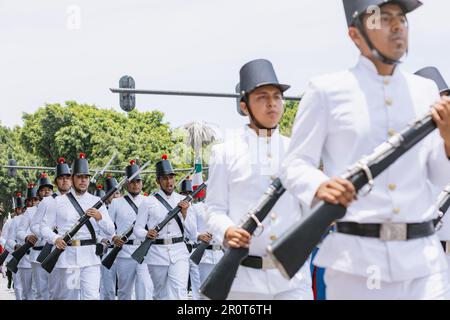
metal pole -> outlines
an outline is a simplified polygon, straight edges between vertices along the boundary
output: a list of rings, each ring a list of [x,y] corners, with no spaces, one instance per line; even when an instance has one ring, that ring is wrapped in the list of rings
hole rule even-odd
[[[156,90],[129,89],[127,88],[110,88],[110,91],[114,93],[125,94],[138,94],[161,95],[186,96],[206,97],[227,98],[233,98],[235,99],[240,98],[240,94],[233,93],[227,94],[229,93],[197,92],[178,91]],[[285,96],[283,99],[293,101],[301,101],[302,97]]]

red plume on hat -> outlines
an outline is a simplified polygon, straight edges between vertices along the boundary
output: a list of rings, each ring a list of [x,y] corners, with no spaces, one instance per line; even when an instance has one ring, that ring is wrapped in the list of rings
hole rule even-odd
[[[102,190],[103,189],[103,185],[98,185],[97,188],[98,190]]]
[[[146,197],[150,196],[149,195],[146,191],[143,195]]]
[[[65,158],[61,157],[58,159],[58,163],[60,164],[64,164],[65,162]]]
[[[44,172],[42,173],[41,174],[41,178],[46,178],[47,176],[48,175]]]
[[[80,159],[86,159],[86,154],[84,153],[80,153],[79,156]]]
[[[164,160],[167,160],[168,158],[167,154],[163,154],[161,158]]]
[[[22,197],[22,193],[18,192],[16,196],[18,197]]]
[[[130,162],[130,166],[131,164],[132,166],[136,164],[136,161],[135,160],[131,160]]]

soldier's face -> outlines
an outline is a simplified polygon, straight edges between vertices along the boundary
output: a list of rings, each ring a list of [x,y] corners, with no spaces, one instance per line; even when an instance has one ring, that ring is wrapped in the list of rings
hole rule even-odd
[[[87,175],[76,175],[72,177],[73,186],[77,192],[86,192],[88,188],[89,184],[90,177]]]
[[[159,178],[158,177],[158,182],[162,190],[166,192],[167,194],[171,194],[174,190],[175,179],[173,175],[169,175],[167,176],[163,176]]]
[[[128,185],[127,189],[129,193],[134,194],[138,194],[142,191],[143,185],[142,180],[136,179],[128,183]]]
[[[39,190],[39,196],[42,198],[50,196],[53,192],[52,189],[48,188],[49,187],[44,187]]]
[[[372,14],[366,15],[363,19],[363,25],[367,35],[377,50],[389,58],[397,60],[404,56],[408,48],[408,21],[400,6],[395,4],[388,4],[381,7],[379,11]],[[364,55],[370,54],[370,50],[364,40],[361,49]]]
[[[251,111],[253,115],[260,124],[268,128],[272,128],[277,126],[283,114],[284,108],[283,101],[283,97],[281,91],[277,87],[270,85],[259,88],[253,91],[249,96],[249,102]],[[244,106],[241,105],[243,108],[244,113],[249,114],[246,104],[242,103]]]
[[[27,199],[26,201],[27,207],[33,207],[39,204],[39,202],[40,202],[38,198],[33,198],[31,199]]]
[[[59,191],[60,190],[62,192],[68,192],[72,186],[72,181],[70,176],[61,176],[57,178],[56,179],[56,183]]]
[[[20,215],[23,211],[23,207],[16,207],[15,209],[15,213],[16,215]]]

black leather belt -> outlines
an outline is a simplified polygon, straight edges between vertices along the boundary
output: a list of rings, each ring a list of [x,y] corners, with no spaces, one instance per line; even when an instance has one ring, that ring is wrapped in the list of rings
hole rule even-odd
[[[95,245],[97,244],[95,240],[91,239],[86,239],[88,240],[73,240],[67,245],[70,246],[80,246]]]
[[[433,221],[428,221],[421,223],[413,223],[409,224],[403,223],[370,224],[362,224],[351,222],[340,222],[336,223],[336,230],[337,232],[351,235],[374,238],[378,238],[385,241],[402,241],[420,238],[430,236],[435,233],[435,229]]]
[[[450,253],[450,241],[441,241],[441,244],[445,253]]]
[[[269,258],[265,258],[257,256],[252,256],[248,255],[241,263],[241,265],[247,267],[255,269],[272,269],[277,268],[272,263],[272,262]]]
[[[210,246],[206,247],[206,249],[211,250],[222,250],[222,246],[218,245],[208,245]]]
[[[183,237],[179,237],[177,238],[160,239],[156,239],[154,243],[154,244],[159,245],[166,245],[178,243],[185,241]]]
[[[40,251],[43,249],[43,246],[36,246],[31,248],[33,249],[31,250]]]

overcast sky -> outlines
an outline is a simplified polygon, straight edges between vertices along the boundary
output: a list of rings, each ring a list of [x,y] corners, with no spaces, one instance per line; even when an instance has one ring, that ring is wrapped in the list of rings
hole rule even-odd
[[[129,74],[135,78],[137,88],[150,89],[223,92],[233,92],[238,79],[238,71],[245,62],[257,58],[266,58],[273,62],[280,81],[293,85],[287,95],[301,94],[310,77],[347,68],[356,63],[357,51],[347,36],[345,19],[341,0],[221,0],[132,0],[24,1],[0,0],[0,89],[1,95],[0,119],[4,126],[22,125],[21,117],[24,112],[31,113],[44,104],[71,100],[119,110],[117,95],[110,92],[109,87],[118,87],[119,77]],[[422,0],[426,4],[410,15],[410,54],[402,67],[412,72],[427,65],[436,65],[446,78],[450,82],[450,18],[450,0]],[[155,96],[138,95],[137,108],[141,111],[158,109],[165,113],[165,118],[175,127],[193,120],[202,120],[216,124],[223,128],[235,128],[241,126],[245,119],[237,115],[234,99]]]

